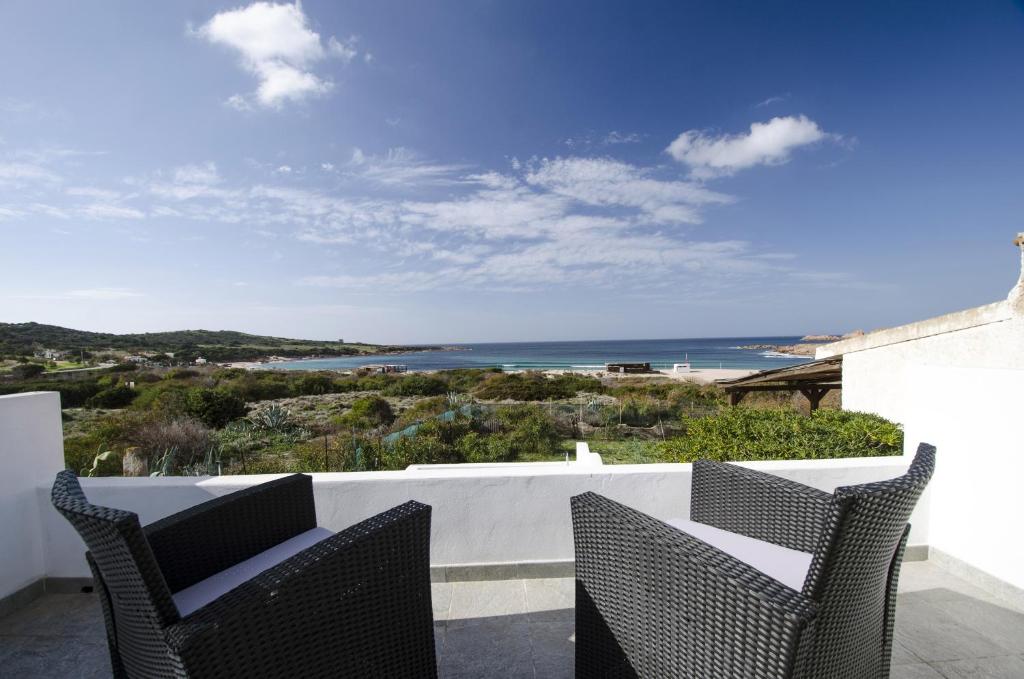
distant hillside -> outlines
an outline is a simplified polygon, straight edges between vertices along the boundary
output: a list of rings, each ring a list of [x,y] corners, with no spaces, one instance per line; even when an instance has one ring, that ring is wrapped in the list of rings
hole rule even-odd
[[[109,351],[150,354],[169,352],[182,359],[199,356],[215,361],[252,360],[274,355],[294,357],[315,356],[337,356],[380,353],[392,353],[408,350],[409,347],[294,339],[254,335],[233,331],[188,330],[152,333],[128,334],[98,333],[30,322],[26,323],[0,323],[0,355],[31,354],[34,350],[43,348],[74,352],[82,350],[94,353]]]

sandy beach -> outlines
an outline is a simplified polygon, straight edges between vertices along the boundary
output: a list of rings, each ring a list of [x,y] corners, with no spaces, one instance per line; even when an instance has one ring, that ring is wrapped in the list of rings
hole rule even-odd
[[[615,379],[638,378],[660,378],[665,377],[679,381],[691,381],[701,383],[710,383],[720,379],[731,379],[749,375],[759,371],[751,369],[733,369],[695,368],[690,371],[677,373],[668,369],[655,371],[648,373],[631,373],[627,374],[613,373],[598,369],[592,370],[572,369],[551,369],[542,371],[549,375],[557,375],[567,373],[577,373],[589,375],[600,379],[607,378]]]

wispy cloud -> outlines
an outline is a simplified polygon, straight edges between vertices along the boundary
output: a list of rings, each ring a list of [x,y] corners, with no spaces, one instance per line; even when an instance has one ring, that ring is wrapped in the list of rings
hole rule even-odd
[[[765,123],[753,123],[748,133],[714,135],[698,130],[690,130],[682,133],[667,147],[666,152],[676,160],[690,167],[691,175],[696,178],[708,178],[730,175],[740,170],[760,165],[775,165],[787,162],[793,150],[835,136],[824,132],[817,123],[802,115],[798,116],[775,117]]]
[[[790,95],[787,93],[781,95],[771,96],[759,102],[754,105],[755,108],[762,108],[774,105],[774,104],[781,103],[789,99]]]
[[[459,174],[470,169],[468,165],[430,162],[411,150],[403,147],[391,148],[382,155],[368,155],[359,148],[355,148],[346,169],[349,175],[389,186],[410,186],[420,184],[459,184]]]
[[[220,12],[194,31],[195,35],[211,43],[229,47],[240,55],[243,67],[258,79],[259,84],[253,96],[234,94],[225,103],[237,109],[246,110],[255,104],[276,109],[289,101],[298,101],[329,92],[334,85],[331,81],[313,72],[313,66],[327,58],[336,58],[346,63],[351,62],[358,54],[355,36],[342,41],[331,35],[323,44],[319,34],[310,28],[309,21],[300,4],[279,4],[267,2],[256,2],[245,7]]]
[[[143,297],[143,293],[126,288],[116,287],[100,287],[96,288],[76,289],[66,291],[31,293],[10,295],[10,297],[20,299],[59,300],[77,300],[112,301]]]
[[[55,183],[61,181],[60,175],[41,165],[21,162],[12,162],[6,163],[0,162],[0,185],[5,185],[17,187],[35,183]]]
[[[700,236],[695,229],[710,212],[735,201],[734,195],[710,189],[698,179],[708,167],[720,176],[750,165],[780,163],[789,149],[799,145],[791,134],[775,147],[762,142],[759,131],[746,136],[694,138],[693,149],[682,156],[692,177],[674,165],[643,165],[598,155],[572,155],[510,162],[504,170],[482,170],[464,164],[437,162],[402,147],[376,156],[355,148],[348,161],[321,161],[316,172],[305,172],[305,165],[249,164],[263,178],[253,184],[207,160],[131,177],[113,186],[96,183],[66,187],[60,182],[38,199],[5,201],[0,208],[0,219],[15,220],[37,215],[98,221],[153,220],[169,220],[236,225],[274,247],[274,257],[293,257],[289,248],[311,244],[331,254],[339,268],[309,271],[295,280],[298,285],[377,293],[452,290],[528,291],[577,288],[606,289],[620,293],[667,294],[683,290],[695,295],[798,270],[789,253],[766,251],[745,241]],[[133,290],[100,288],[74,292],[80,298],[110,299],[136,296]],[[805,276],[804,284],[833,287],[840,282],[827,276]]]

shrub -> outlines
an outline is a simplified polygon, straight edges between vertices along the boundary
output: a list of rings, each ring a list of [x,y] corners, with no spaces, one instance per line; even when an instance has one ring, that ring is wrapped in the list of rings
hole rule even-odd
[[[120,363],[115,365],[108,368],[108,372],[129,372],[134,371],[138,369],[137,365],[133,363]]]
[[[394,381],[401,379],[398,375],[390,374],[373,374],[359,377],[357,381],[357,388],[361,391],[381,391],[388,387]]]
[[[443,396],[437,396],[418,400],[411,406],[401,413],[397,419],[396,424],[403,427],[408,426],[417,422],[437,416],[449,409],[448,400]]]
[[[247,371],[239,377],[220,383],[220,387],[229,391],[245,402],[251,402],[284,398],[292,395],[292,389],[289,383],[287,375],[276,373],[256,371]]]
[[[126,386],[116,386],[99,392],[87,400],[86,406],[92,408],[122,408],[128,406],[138,395],[134,389]]]
[[[144,411],[157,412],[165,416],[171,417],[185,414],[187,394],[190,387],[187,383],[179,381],[163,381],[144,386],[132,405],[133,409]]]
[[[333,392],[335,383],[332,377],[327,374],[305,374],[293,382],[292,387],[292,392],[296,395],[319,395]]]
[[[384,394],[392,396],[434,396],[445,394],[448,389],[448,384],[443,380],[430,375],[410,374],[392,383],[383,389]]]
[[[353,402],[351,408],[337,419],[338,425],[360,429],[370,429],[391,424],[396,419],[389,403],[382,398],[375,396],[369,396],[357,399]]]
[[[94,380],[74,381],[34,382],[0,385],[0,395],[37,391],[56,391],[61,394],[61,408],[72,408],[84,406],[87,400],[102,389]]]
[[[209,452],[218,446],[212,431],[201,422],[191,418],[183,417],[168,421],[152,420],[143,423],[129,435],[132,443],[139,448],[153,470],[155,462],[172,450],[175,466],[187,466],[205,458]]]
[[[221,428],[233,420],[243,417],[247,411],[245,403],[240,397],[228,390],[221,388],[210,389],[196,386],[188,391],[185,400],[185,412],[189,415],[214,428]]]
[[[661,451],[666,458],[681,462],[688,462],[702,458],[729,461],[768,459],[812,459],[869,456],[896,455],[902,451],[903,433],[898,425],[873,414],[835,410],[816,410],[808,417],[789,410],[754,410],[736,407],[726,409],[714,416],[684,421],[687,429],[685,436],[668,440],[661,445]]]
[[[540,401],[571,398],[581,391],[601,393],[605,389],[599,380],[588,376],[571,373],[548,377],[542,373],[532,371],[519,373],[503,373],[490,376],[475,390],[475,394],[482,399],[493,400]]]
[[[198,371],[185,368],[177,368],[170,371],[165,375],[164,379],[173,380],[182,380],[194,378],[201,375]]]
[[[523,456],[549,456],[558,453],[560,438],[554,421],[541,407],[533,405],[524,405],[499,409],[497,416],[502,426],[503,433],[508,439],[508,457],[513,460]]]
[[[472,368],[467,368],[448,370],[437,373],[437,377],[441,378],[447,382],[449,390],[464,393],[470,391],[481,383],[490,375],[502,372],[501,368],[483,368],[482,369]]]
[[[25,363],[14,366],[11,370],[11,373],[14,378],[20,380],[29,379],[37,376],[44,372],[44,366],[37,363]]]

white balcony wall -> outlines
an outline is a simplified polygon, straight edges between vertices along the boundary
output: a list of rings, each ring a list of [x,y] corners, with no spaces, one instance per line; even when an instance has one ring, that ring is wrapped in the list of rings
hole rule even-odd
[[[1024,516],[1021,481],[1024,472],[1024,370],[1004,368],[964,368],[944,366],[909,365],[904,368],[905,386],[899,393],[906,415],[906,444],[909,453],[922,439],[938,446],[936,470],[931,489],[931,522],[929,541],[932,547],[999,580],[1024,590],[1024,542],[1020,538],[1020,524]],[[1024,343],[1004,346],[1005,351],[1020,353]]]
[[[655,465],[553,466],[522,465],[516,468],[467,468],[410,470],[391,472],[313,474],[319,523],[336,531],[412,498],[432,506],[431,564],[450,565],[569,561],[574,557],[568,498],[584,491],[594,491],[662,519],[688,516],[692,467],[687,464],[659,464]],[[273,478],[266,475],[206,478],[110,478],[82,479],[83,488],[92,502],[136,511],[144,524],[210,498]],[[838,486],[890,478],[904,472],[908,461],[902,457],[748,463],[750,467],[764,470],[829,491]],[[48,576],[55,577],[88,577],[82,544],[66,522],[48,506],[47,493],[40,487],[38,496],[46,518]],[[927,544],[927,506],[925,502],[915,516],[911,544]]]
[[[0,477],[0,599],[38,581],[45,573],[43,524],[38,503],[38,488],[52,483],[55,474],[64,467],[59,395],[55,392],[38,392],[0,396],[0,461],[4,469]]]

